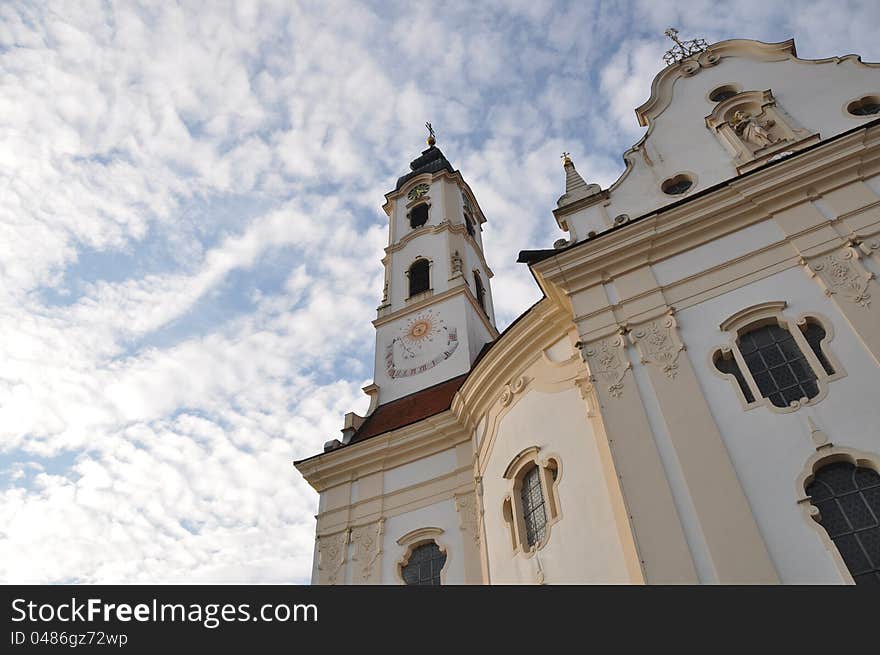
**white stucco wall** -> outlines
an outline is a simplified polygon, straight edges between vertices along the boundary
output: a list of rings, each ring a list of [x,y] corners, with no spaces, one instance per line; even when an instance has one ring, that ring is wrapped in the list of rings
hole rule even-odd
[[[678,312],[677,317],[682,339],[687,345],[700,384],[703,389],[782,581],[790,583],[839,583],[842,578],[830,555],[796,503],[798,495],[795,484],[809,457],[815,453],[807,421],[810,416],[835,445],[880,454],[880,440],[875,427],[880,419],[877,389],[880,384],[880,370],[835,305],[806,274],[801,268],[794,268]],[[848,375],[830,383],[828,396],[815,405],[787,414],[777,414],[763,406],[744,412],[730,381],[713,374],[709,355],[728,338],[719,328],[719,323],[735,312],[755,304],[775,300],[787,300],[786,316],[794,318],[804,313],[818,313],[833,324],[834,336],[829,347]]]
[[[503,500],[508,491],[508,481],[502,477],[506,467],[524,449],[538,445],[543,453],[556,455],[562,465],[558,486],[561,519],[552,526],[549,541],[538,553],[546,583],[621,583],[629,581],[597,446],[584,404],[576,388],[556,393],[527,390],[500,422],[496,439],[483,478],[484,518],[492,584],[517,583],[535,583],[536,559],[513,555],[509,530],[502,513]]]
[[[387,494],[452,472],[456,469],[456,454],[454,449],[448,449],[403,465],[386,470],[383,476],[383,492]]]

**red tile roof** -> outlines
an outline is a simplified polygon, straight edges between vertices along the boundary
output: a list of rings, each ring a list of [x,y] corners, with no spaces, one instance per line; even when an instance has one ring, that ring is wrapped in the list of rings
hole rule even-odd
[[[449,409],[455,394],[465,381],[467,373],[433,386],[379,406],[365,421],[352,437],[350,444],[358,443],[372,437],[412,424]]]

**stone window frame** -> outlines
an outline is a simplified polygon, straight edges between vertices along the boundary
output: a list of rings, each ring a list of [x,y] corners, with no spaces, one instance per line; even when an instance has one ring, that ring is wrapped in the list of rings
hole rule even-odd
[[[520,452],[508,465],[503,475],[508,482],[508,489],[502,501],[501,511],[503,521],[508,527],[510,538],[510,545],[514,554],[529,559],[546,546],[550,539],[553,525],[563,518],[559,498],[559,485],[563,476],[561,458],[555,453],[542,454],[539,446],[533,446]],[[547,518],[544,538],[532,546],[528,545],[524,514],[521,497],[521,487],[524,476],[534,466],[538,466],[540,473],[541,486]]]
[[[710,350],[709,365],[714,374],[729,381],[732,385],[743,409],[750,410],[760,407],[765,407],[774,412],[783,414],[790,413],[804,406],[815,406],[829,394],[829,383],[846,376],[846,372],[829,346],[834,337],[833,325],[829,319],[817,312],[806,312],[793,319],[787,317],[784,312],[787,307],[786,301],[772,301],[751,306],[733,314],[720,324],[720,329],[728,334],[729,341]],[[762,395],[755,380],[738,347],[738,337],[750,329],[774,323],[791,334],[796,344],[816,376],[818,394],[804,402],[796,400],[786,407],[777,407],[766,397]],[[818,324],[825,332],[825,337],[819,342],[820,349],[835,373],[828,373],[806,339],[802,329],[811,322]],[[715,364],[718,355],[726,359],[733,357],[754,399],[751,403],[746,398],[737,379],[733,374],[720,371]]]
[[[400,537],[396,543],[403,549],[395,564],[395,573],[397,584],[404,586],[408,586],[404,580],[402,572],[417,547],[430,543],[436,543],[440,550],[446,557],[445,561],[440,573],[441,586],[447,585],[447,574],[450,567],[451,551],[444,537],[445,531],[438,527],[423,527],[411,531]]]
[[[795,497],[803,518],[807,524],[819,537],[824,547],[832,557],[844,584],[851,585],[856,584],[839,550],[827,531],[821,524],[819,510],[811,502],[811,497],[807,495],[806,489],[812,481],[817,471],[827,465],[842,461],[861,467],[869,468],[880,473],[880,456],[851,448],[828,445],[819,446],[816,452],[808,459],[795,483]]]

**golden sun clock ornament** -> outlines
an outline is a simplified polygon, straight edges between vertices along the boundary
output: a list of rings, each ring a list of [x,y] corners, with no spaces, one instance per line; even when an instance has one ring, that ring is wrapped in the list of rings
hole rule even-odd
[[[399,378],[417,375],[430,369],[449,358],[458,347],[457,329],[446,326],[443,320],[431,311],[427,310],[419,313],[404,324],[397,335],[386,346],[385,360],[387,373],[392,378]]]
[[[412,189],[411,189],[407,195],[407,198],[411,201],[416,200],[427,194],[430,188],[428,184],[422,183],[417,185]]]

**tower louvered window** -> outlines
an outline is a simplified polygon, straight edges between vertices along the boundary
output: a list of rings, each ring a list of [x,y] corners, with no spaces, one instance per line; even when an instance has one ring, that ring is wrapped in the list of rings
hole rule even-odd
[[[426,259],[417,259],[410,267],[408,276],[409,278],[409,297],[421,293],[430,289],[430,262]]]

